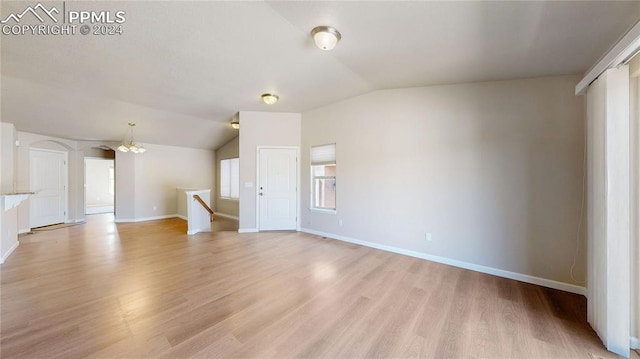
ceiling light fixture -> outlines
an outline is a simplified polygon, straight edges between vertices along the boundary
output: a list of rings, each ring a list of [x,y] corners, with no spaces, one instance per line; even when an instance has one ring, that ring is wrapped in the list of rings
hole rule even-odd
[[[311,32],[312,36],[317,47],[323,50],[332,50],[336,45],[341,38],[341,34],[335,28],[328,26],[319,26],[314,28]]]
[[[269,105],[273,105],[274,104],[279,100],[279,96],[274,94],[266,93],[264,94],[262,94],[261,97],[264,102]]]
[[[137,144],[134,139],[133,134],[133,130],[136,125],[134,124],[136,123],[127,123],[130,128],[130,138],[128,142],[125,140],[117,149],[122,152],[130,152],[138,154],[142,154],[142,153],[146,152],[146,150],[142,144]]]
[[[230,124],[233,129],[238,130],[240,128],[240,124],[237,120],[233,120]]]

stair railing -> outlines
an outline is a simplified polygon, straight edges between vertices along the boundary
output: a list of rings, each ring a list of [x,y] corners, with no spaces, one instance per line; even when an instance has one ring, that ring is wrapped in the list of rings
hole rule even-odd
[[[214,212],[199,195],[195,194],[197,195],[193,195],[193,198],[198,201],[209,214],[210,218],[210,222],[213,222],[215,218],[214,217]]]

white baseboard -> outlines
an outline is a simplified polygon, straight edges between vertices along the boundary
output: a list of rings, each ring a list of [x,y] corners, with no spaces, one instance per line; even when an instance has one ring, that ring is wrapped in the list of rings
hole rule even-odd
[[[227,218],[235,220],[239,220],[240,219],[236,216],[232,216],[227,214],[216,212],[215,211],[215,216],[224,217],[222,218]],[[185,216],[177,214],[179,215],[174,216],[188,221],[188,218]]]
[[[239,230],[238,228],[238,233],[255,233],[259,232],[257,228],[240,228]]]
[[[3,264],[8,257],[18,248],[19,244],[19,243],[17,240],[14,245],[0,258],[0,264]]]
[[[188,217],[178,214],[171,215],[167,215],[151,217],[132,219],[116,219],[114,223],[131,223],[156,220],[171,218],[179,218],[184,220],[188,220]],[[238,220],[238,217],[216,212],[215,215],[218,216],[231,219]],[[250,229],[249,232],[257,232],[257,229]]]
[[[215,212],[215,215],[218,216],[226,218],[235,220],[239,220],[239,218],[238,216],[234,216],[223,213],[217,212]]]
[[[22,229],[18,230],[18,234],[23,234],[30,233],[31,231],[30,227],[29,229]]]
[[[77,219],[75,220],[67,220],[63,223],[67,224],[82,223],[86,222],[86,219]]]
[[[114,205],[98,205],[94,206],[87,206],[84,213],[88,215],[93,214],[114,213]]]
[[[132,223],[150,221],[164,219],[180,217],[176,214],[172,214],[170,215],[166,215],[150,217],[141,218],[129,219],[115,219],[115,223]]]
[[[633,349],[640,349],[640,342],[638,337],[631,337],[630,342],[630,348]]]
[[[586,288],[579,286],[543,278],[528,275],[504,270],[475,264],[461,261],[400,248],[376,243],[360,240],[344,236],[327,233],[305,228],[301,228],[301,232],[312,234],[378,249],[440,263],[479,272],[533,284],[586,296]]]

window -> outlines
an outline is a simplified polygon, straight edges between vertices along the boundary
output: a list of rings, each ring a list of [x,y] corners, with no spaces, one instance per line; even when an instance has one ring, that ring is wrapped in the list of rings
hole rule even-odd
[[[335,144],[329,144],[327,145],[315,146],[311,148],[311,160],[312,198],[311,200],[313,209],[330,210],[336,210],[336,149]]]
[[[230,159],[220,160],[220,194],[221,198],[239,199],[239,158],[234,158]]]

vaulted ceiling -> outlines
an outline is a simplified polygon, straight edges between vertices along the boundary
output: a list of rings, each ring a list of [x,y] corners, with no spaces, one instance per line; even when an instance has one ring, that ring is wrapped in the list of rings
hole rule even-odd
[[[137,122],[136,139],[141,142],[214,149],[238,134],[227,124],[238,111],[300,112],[379,89],[583,73],[640,18],[640,2],[535,1],[531,2],[305,2],[67,2],[66,9],[126,11],[123,35],[0,35],[1,71],[1,121],[15,124],[19,130],[78,140],[120,141],[127,135],[127,122]],[[317,25],[330,25],[338,28],[344,38],[332,52],[315,49],[309,33]],[[36,3],[1,1],[0,14],[3,19]],[[259,96],[265,92],[276,92],[282,99],[275,105],[269,106],[261,102]]]

